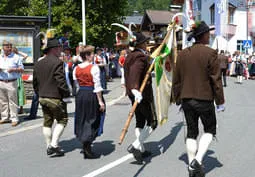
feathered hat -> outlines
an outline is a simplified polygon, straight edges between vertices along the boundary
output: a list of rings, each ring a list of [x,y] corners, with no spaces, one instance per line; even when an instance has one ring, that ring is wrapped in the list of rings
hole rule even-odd
[[[42,49],[45,50],[49,49],[50,48],[57,47],[59,46],[59,42],[58,41],[55,37],[56,32],[55,34],[56,29],[47,29],[46,34],[45,32],[41,32],[36,35],[36,37],[39,37],[41,35],[43,36],[42,43]]]
[[[149,38],[145,36],[141,33],[136,32],[132,32],[132,25],[135,26],[135,25],[132,21],[129,25],[129,28],[128,28],[125,26],[121,24],[117,23],[114,23],[111,25],[121,27],[123,29],[128,33],[128,35],[125,41],[123,41],[119,40],[119,43],[124,42],[130,45],[129,46],[129,47],[132,52],[136,46],[136,45],[146,42]],[[117,45],[118,43],[118,39],[120,39],[116,37]]]
[[[215,29],[214,27],[210,28],[204,21],[196,21],[192,26],[191,33],[188,37],[187,40],[190,41],[191,39],[203,34],[210,31]]]

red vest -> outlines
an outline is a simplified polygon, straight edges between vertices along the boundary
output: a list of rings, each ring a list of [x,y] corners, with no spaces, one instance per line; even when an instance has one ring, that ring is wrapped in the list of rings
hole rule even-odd
[[[78,66],[77,65],[76,72],[76,77],[78,82],[80,86],[94,86],[93,77],[91,73],[91,68],[94,66],[91,64],[85,67],[86,68],[81,68]]]

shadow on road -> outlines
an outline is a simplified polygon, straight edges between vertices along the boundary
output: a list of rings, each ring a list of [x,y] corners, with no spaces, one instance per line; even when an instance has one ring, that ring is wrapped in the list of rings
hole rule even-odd
[[[110,154],[114,151],[116,147],[115,146],[114,141],[110,140],[106,140],[108,141],[97,142],[93,143],[93,147],[94,151],[102,155],[106,156]]]
[[[205,173],[209,173],[211,171],[215,168],[218,167],[216,168],[220,168],[224,165],[216,158],[218,157],[213,157],[210,155],[214,154],[214,151],[210,150],[208,150],[203,160],[204,167]],[[179,158],[179,160],[180,160],[184,161],[187,166],[188,164],[188,158],[186,153],[182,154]]]
[[[97,142],[95,141],[92,145],[92,149],[95,153],[106,156],[113,152],[115,150],[115,146],[111,140],[106,140],[108,141]],[[59,143],[62,148],[64,149],[65,153],[71,152],[75,150],[75,149],[79,149],[82,150],[82,144],[75,138],[73,138],[69,140],[64,140]]]
[[[145,144],[145,149],[148,150],[152,152],[152,156],[148,157],[149,158],[144,159],[145,165],[144,163],[134,176],[135,177],[137,177],[142,171],[146,166],[146,165],[150,163],[152,159],[153,158],[166,152],[169,147],[173,144],[175,140],[183,125],[183,122],[179,122],[171,129],[170,134],[165,137],[157,142],[149,142]],[[134,162],[130,162],[133,163],[134,165]]]
[[[76,149],[82,149],[82,144],[77,140],[79,139],[73,138],[72,139],[66,140],[61,141],[59,144],[64,150],[65,152],[66,153],[74,151]]]

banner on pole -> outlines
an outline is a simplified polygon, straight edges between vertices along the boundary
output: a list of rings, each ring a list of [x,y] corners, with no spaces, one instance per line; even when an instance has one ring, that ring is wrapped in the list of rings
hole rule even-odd
[[[216,36],[224,36],[226,32],[225,31],[227,22],[228,12],[228,0],[215,0],[215,32]]]

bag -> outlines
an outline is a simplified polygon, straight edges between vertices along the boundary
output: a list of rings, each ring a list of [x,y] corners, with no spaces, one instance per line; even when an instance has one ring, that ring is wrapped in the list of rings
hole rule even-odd
[[[116,68],[114,63],[112,62],[110,62],[110,68],[113,70],[117,69]]]

